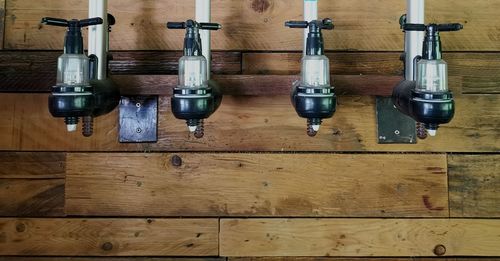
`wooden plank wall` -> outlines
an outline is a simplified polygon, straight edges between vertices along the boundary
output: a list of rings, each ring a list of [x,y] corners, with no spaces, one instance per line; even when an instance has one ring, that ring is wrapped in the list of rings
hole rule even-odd
[[[325,42],[339,99],[339,108],[334,118],[326,121],[318,136],[310,139],[305,133],[305,121],[297,117],[289,101],[290,87],[300,69],[301,31],[283,28],[284,20],[301,18],[302,0],[212,0],[213,20],[223,24],[223,30],[213,33],[213,73],[226,95],[220,110],[207,121],[206,136],[202,141],[189,136],[183,122],[174,119],[170,111],[169,96],[174,85],[183,32],[165,30],[164,22],[189,19],[194,15],[194,0],[109,0],[110,11],[118,18],[110,39],[114,57],[110,70],[125,95],[160,95],[159,142],[152,144],[120,144],[117,140],[117,111],[96,120],[95,134],[91,139],[66,133],[62,121],[53,119],[47,111],[47,94],[55,80],[56,59],[60,52],[64,30],[39,25],[40,18],[46,16],[83,18],[86,14],[86,1],[0,0],[0,194],[0,260],[26,261],[30,260],[199,261],[414,260],[478,260],[500,260],[500,140],[500,0],[457,1],[447,0],[427,0],[427,21],[462,22],[466,28],[461,32],[443,34],[444,57],[449,64],[450,86],[456,95],[457,111],[454,122],[439,129],[439,136],[421,141],[416,145],[379,145],[376,139],[375,96],[388,96],[402,75],[401,52],[404,40],[397,21],[406,8],[403,0],[366,1],[352,0],[320,1],[320,16],[333,18],[337,26],[333,32],[325,32]]]

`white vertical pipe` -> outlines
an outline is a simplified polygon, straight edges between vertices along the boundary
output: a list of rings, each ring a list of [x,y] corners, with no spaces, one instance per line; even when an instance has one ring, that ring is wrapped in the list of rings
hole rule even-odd
[[[422,50],[424,37],[425,33],[416,31],[407,31],[405,37],[405,49],[406,55],[405,76],[406,80],[415,80],[417,75],[414,75],[414,70],[413,61],[415,57],[422,54]],[[425,0],[407,0],[407,23],[416,24],[425,24]]]
[[[304,0],[304,21],[311,22],[309,21],[317,20],[318,18],[318,0]],[[305,56],[306,55],[307,37],[309,31],[307,27],[304,31],[304,38],[303,55]]]
[[[107,10],[108,0],[89,0],[89,17],[99,17],[103,19],[104,23],[101,25],[89,26],[88,43],[88,51],[89,55],[94,54],[98,57],[98,79],[102,80],[106,79],[106,74],[107,70],[106,66],[107,62],[107,53],[109,38],[108,31]]]
[[[211,71],[211,34],[210,30],[200,30],[200,34],[202,46],[202,52],[203,56],[207,59],[207,79],[210,79]],[[211,23],[211,0],[196,0],[196,21],[200,23]]]

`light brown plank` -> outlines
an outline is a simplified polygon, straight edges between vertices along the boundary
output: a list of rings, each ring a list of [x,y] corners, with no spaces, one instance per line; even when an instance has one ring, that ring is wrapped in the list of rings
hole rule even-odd
[[[450,209],[452,217],[484,217],[482,218],[500,217],[500,155],[449,155],[448,159],[448,163],[450,186]]]
[[[42,179],[65,178],[65,153],[49,153],[39,152],[35,153],[29,152],[1,152],[0,155],[0,179],[8,178],[15,179]]]
[[[225,256],[387,256],[434,256],[434,250],[437,245],[443,245],[446,249],[446,256],[500,256],[500,220],[450,220],[446,219],[434,220],[410,219],[257,219],[222,219],[220,235],[220,255]]]
[[[448,217],[448,204],[446,162],[445,155],[373,155],[295,154],[220,154],[188,153],[175,155],[171,154],[99,154],[68,154],[66,188],[66,210],[68,215],[119,216],[292,216],[395,217]],[[172,161],[172,157],[179,157],[183,165],[176,167]]]
[[[49,255],[76,256],[212,256],[218,255],[218,221],[213,219],[83,219],[0,219],[0,255],[22,255],[33,256],[40,255],[45,256]]]
[[[500,78],[497,72],[500,71],[500,61],[498,53],[445,53],[443,58],[449,63],[449,75],[453,77],[463,77],[463,85],[460,91],[467,94],[482,93],[500,93]],[[329,52],[326,54],[330,59],[330,63],[332,74],[339,75],[402,75],[403,65],[399,58],[402,53],[396,52],[370,53],[363,52],[359,53],[354,52]],[[243,66],[243,74],[272,74],[279,75],[300,74],[300,67],[301,53],[244,53],[242,62]],[[450,89],[457,89],[456,83],[450,83]]]
[[[65,216],[64,205],[65,182],[64,179],[6,179],[0,178],[0,216],[11,216],[25,217],[29,216],[33,217],[52,216]]]
[[[169,97],[160,99],[159,132],[159,141],[155,144],[119,144],[117,132],[117,111],[96,120],[95,135],[91,138],[84,138],[78,133],[67,133],[63,121],[52,118],[47,109],[47,94],[1,94],[0,99],[0,129],[3,134],[0,138],[0,149],[20,151],[349,151],[353,152],[372,151],[378,152],[383,151],[470,152],[498,152],[500,148],[500,140],[497,133],[500,128],[500,103],[497,95],[472,95],[456,97],[457,108],[456,117],[451,124],[441,127],[438,136],[420,142],[416,145],[377,145],[374,97],[340,96],[338,110],[333,119],[326,120],[317,137],[309,138],[306,134],[306,121],[298,117],[290,103],[289,96],[249,97],[225,97],[219,110],[211,118],[206,121],[205,138],[199,140],[189,136],[185,123],[174,118],[170,111]]]
[[[249,0],[245,1],[215,0],[212,4],[213,20],[220,23],[224,26],[223,30],[214,33],[214,48],[220,50],[302,50],[302,31],[283,27],[284,21],[302,19],[302,1],[274,0]],[[403,34],[399,28],[398,19],[406,10],[405,2],[397,0],[377,1],[351,0],[341,0],[333,2],[329,1],[320,2],[320,17],[332,17],[337,25],[333,32],[325,32],[326,49],[339,50],[379,50],[388,51],[401,50],[403,46]],[[194,1],[160,1],[110,0],[110,12],[116,16],[118,24],[114,27],[111,42],[112,49],[125,50],[136,50],[181,49],[183,32],[168,30],[164,26],[167,21],[185,20],[194,16]],[[500,50],[496,25],[499,19],[496,10],[500,9],[500,1],[461,1],[444,0],[427,2],[427,20],[438,22],[463,22],[466,28],[460,32],[447,34],[443,39],[444,50],[452,51],[493,51]],[[61,49],[63,44],[63,30],[39,25],[40,18],[44,16],[87,17],[87,3],[75,0],[54,2],[49,0],[37,1],[11,0],[7,2],[6,39],[6,47],[17,49]]]

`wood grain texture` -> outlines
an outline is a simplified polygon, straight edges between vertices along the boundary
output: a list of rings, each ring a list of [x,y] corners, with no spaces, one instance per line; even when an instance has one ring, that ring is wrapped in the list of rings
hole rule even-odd
[[[0,261],[226,261],[226,258],[218,257],[171,257],[0,257]],[[390,259],[386,261],[391,261]]]
[[[48,153],[40,152],[36,153],[26,152],[0,152],[0,179],[4,179],[8,178],[13,179],[48,179],[65,178],[65,153]]]
[[[300,19],[302,15],[302,2],[283,0],[246,0],[242,1],[216,0],[212,2],[212,20],[223,25],[223,30],[213,33],[213,47],[218,50],[302,50],[302,31],[284,28],[283,21]],[[398,19],[406,10],[405,3],[399,0],[375,1],[353,0],[341,0],[320,2],[320,17],[330,17],[335,20],[336,28],[333,32],[324,32],[326,48],[332,50],[371,50],[390,51],[401,50],[403,46],[403,34],[399,28]],[[111,13],[118,18],[111,37],[111,48],[118,50],[181,50],[183,32],[164,28],[167,21],[183,21],[194,16],[194,1],[118,0],[111,0],[109,4]],[[444,50],[453,51],[495,51],[500,50],[498,19],[496,10],[500,9],[500,1],[462,1],[442,0],[427,3],[427,20],[435,22],[460,22],[466,24],[463,31],[446,35],[443,39]],[[6,37],[6,47],[10,49],[60,49],[63,44],[63,30],[39,25],[40,18],[46,16],[86,18],[87,3],[75,0],[54,2],[49,0],[37,1],[11,0],[7,2]]]
[[[172,162],[173,154],[136,154],[132,153],[106,154],[68,154],[66,188],[66,210],[68,215],[89,216],[301,216],[386,217],[448,217],[446,162],[445,155],[372,155],[296,154],[178,154],[183,165],[175,166]],[[397,166],[390,162],[398,162]]]
[[[34,217],[59,216],[64,216],[65,212],[64,208],[65,202],[65,179],[6,179],[0,178],[0,216]]]
[[[220,234],[220,255],[225,256],[387,256],[434,256],[433,251],[437,245],[443,245],[446,249],[446,256],[500,256],[500,220],[477,220],[439,219],[435,220],[409,219],[274,219],[222,219]]]
[[[5,23],[5,13],[6,1],[4,0],[0,0],[0,50],[3,49],[4,45],[4,41]]]
[[[448,159],[449,179],[450,185],[449,189],[450,193],[450,209],[452,217],[478,217],[487,218],[500,217],[500,155],[449,155]]]
[[[449,75],[453,77],[462,77],[463,80],[461,92],[466,94],[489,93],[494,94],[500,93],[500,78],[497,72],[500,71],[500,53],[454,53],[444,53],[443,57],[447,62],[449,66]],[[402,75],[403,65],[399,58],[402,53],[396,52],[382,52],[378,53],[374,52],[327,52],[326,54],[330,61],[331,70],[332,74],[341,75]],[[242,70],[243,74],[269,74],[280,75],[299,74],[301,69],[301,53],[244,53],[242,61]],[[456,83],[450,83],[450,88],[456,89]]]
[[[0,219],[0,255],[53,256],[144,256],[148,255],[155,256],[218,256],[218,219],[68,219]]]
[[[290,103],[289,96],[249,97],[226,96],[219,110],[206,121],[205,138],[199,139],[190,136],[183,121],[175,119],[170,111],[170,99],[161,97],[159,107],[159,141],[154,144],[118,144],[118,120],[117,111],[96,120],[94,137],[85,138],[79,133],[67,133],[63,121],[51,117],[47,109],[47,94],[1,94],[0,99],[0,130],[3,134],[0,138],[0,149],[20,151],[278,151],[342,151],[359,152],[370,151],[465,152],[498,152],[500,148],[499,128],[500,104],[496,95],[469,95],[456,97],[457,109],[455,118],[451,123],[440,128],[438,136],[421,141],[416,145],[379,145],[376,140],[375,99],[371,97],[347,96],[340,97],[338,110],[333,119],[326,120],[317,137],[309,138],[306,134],[306,121],[298,117]]]
[[[366,260],[379,261],[440,261],[479,261],[487,261],[500,260],[500,258],[468,257],[445,257],[441,258],[431,257],[403,257],[399,258],[395,257],[350,257],[352,258],[346,257],[229,257],[227,261],[362,261]]]
[[[0,53],[0,92],[49,92],[56,81],[57,69],[57,59],[61,52],[59,51],[4,51]],[[162,75],[166,74],[173,75],[177,75],[178,61],[182,52],[146,51],[135,51],[133,52],[113,52],[113,59],[110,63],[110,73],[114,75],[123,75],[132,74],[151,75],[149,74]],[[212,71],[216,74],[239,74],[241,71],[241,56],[239,52],[213,52],[212,57]]]

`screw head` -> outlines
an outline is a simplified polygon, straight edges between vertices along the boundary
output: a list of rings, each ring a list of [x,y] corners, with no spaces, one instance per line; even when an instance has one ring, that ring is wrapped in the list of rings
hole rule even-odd
[[[22,223],[20,223],[16,225],[16,231],[20,233],[24,232],[26,229],[26,225]]]
[[[395,130],[395,132],[393,132],[397,135],[400,135],[401,132],[399,130]]]
[[[142,106],[141,103],[136,103],[136,107],[139,108]]]
[[[142,129],[141,128],[137,128],[136,131],[136,133],[142,133]]]
[[[444,245],[440,244],[436,246],[435,245],[434,251],[433,251],[435,255],[440,256],[441,256],[445,255],[446,251],[446,247]]]
[[[182,159],[181,157],[177,155],[173,155],[171,159],[171,161],[172,165],[176,167],[180,167],[182,164]]]

